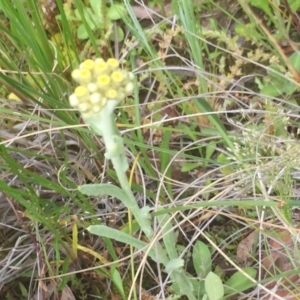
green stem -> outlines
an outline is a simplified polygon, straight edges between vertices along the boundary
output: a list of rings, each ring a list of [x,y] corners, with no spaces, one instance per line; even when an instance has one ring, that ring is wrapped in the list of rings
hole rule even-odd
[[[131,210],[142,231],[143,231],[148,239],[151,240],[153,236],[153,232],[150,220],[149,208],[147,207],[140,209],[133,194],[126,173],[128,168],[128,164],[123,143],[123,140],[117,127],[115,121],[115,117],[112,111],[113,109],[107,105],[96,118],[90,117],[86,117],[85,120],[92,128],[96,133],[100,134],[103,138],[106,149],[105,157],[111,161],[115,170],[121,187],[127,197],[125,204],[127,208]]]

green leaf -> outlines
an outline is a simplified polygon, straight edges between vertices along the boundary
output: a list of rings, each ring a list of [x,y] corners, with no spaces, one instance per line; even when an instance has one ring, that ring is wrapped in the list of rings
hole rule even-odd
[[[91,9],[88,9],[84,16],[86,21],[88,25],[92,31],[96,29],[95,28],[99,26],[97,16],[96,16],[93,14]]]
[[[127,11],[125,7],[121,4],[114,4],[108,9],[107,13],[107,17],[111,20],[113,21],[121,19],[123,16],[127,14]]]
[[[123,190],[111,184],[86,184],[88,185],[83,185],[78,187],[78,190],[84,194],[88,196],[98,196],[109,195],[116,198],[122,202],[128,209],[136,209],[135,203],[131,201]],[[146,224],[146,219],[147,217],[151,217],[149,213],[148,216],[146,212],[147,208],[148,207],[143,207],[140,212],[141,213],[143,218],[145,218],[141,220],[143,221],[144,219]]]
[[[100,8],[101,2],[102,1],[96,0],[90,0],[89,3],[90,1],[90,5],[95,15],[96,15],[99,19],[102,15],[100,11],[101,7]]]
[[[268,96],[275,97],[282,95],[282,94],[291,95],[299,88],[297,85],[287,79],[282,78],[281,80],[272,80],[271,83],[267,84],[261,88],[261,93]]]
[[[192,99],[194,105],[195,105],[200,112],[204,112],[208,114],[206,115],[209,120],[215,127],[224,140],[224,141],[228,147],[234,151],[234,146],[231,140],[227,134],[227,131],[217,114],[216,114],[211,106],[207,101],[206,99],[202,98]]]
[[[217,144],[215,141],[211,141],[211,143],[210,141],[206,147],[206,160],[209,160],[215,151],[216,147],[216,143]]]
[[[79,12],[78,9],[75,9],[74,12],[75,15],[78,20],[81,20],[81,17]]]
[[[117,31],[116,29],[117,35],[115,36],[114,32],[111,33],[110,38],[111,41],[115,41],[120,42],[124,40],[124,35],[125,37],[123,30],[120,26],[117,26]],[[116,39],[117,37],[117,41]]]
[[[220,153],[217,157],[217,162],[221,165],[225,165],[221,168],[221,172],[226,175],[232,174],[234,171],[232,167],[230,165],[230,161],[228,157],[227,157],[225,153]]]
[[[78,190],[85,195],[90,196],[99,196],[108,195],[112,197],[116,198],[123,202],[124,202],[124,199],[127,199],[127,196],[123,190],[116,186],[111,184],[88,184],[84,185],[78,186]]]
[[[161,227],[162,231],[163,240],[166,251],[168,253],[170,260],[173,260],[178,259],[178,255],[176,246],[177,240],[177,235],[170,221],[172,219],[171,215],[167,214],[160,216],[157,217],[159,222],[159,226]],[[158,207],[156,211],[163,210],[163,208],[162,207]]]
[[[77,35],[78,39],[86,39],[88,38],[88,34],[85,28],[84,24],[82,24],[78,27],[77,31]]]
[[[68,15],[66,16],[68,21],[80,21],[80,18],[75,17],[70,15]],[[62,16],[61,15],[57,15],[55,18],[56,20],[60,20],[61,21],[62,20]]]
[[[255,278],[257,271],[253,268],[249,267],[247,268],[243,268],[243,272],[238,271],[231,276],[226,282],[224,285],[225,287],[225,294],[232,294],[244,291],[251,287],[253,284],[253,282],[243,274],[244,272],[252,278]]]
[[[293,13],[296,13],[300,7],[300,3],[299,0],[292,0],[288,2],[290,3],[289,4],[291,9]]]
[[[182,269],[177,269],[173,271],[170,275],[171,279],[178,285],[179,290],[179,294],[184,295],[186,295],[189,300],[196,300],[196,299],[193,292],[193,286],[192,281],[188,275]]]
[[[92,225],[87,228],[87,230],[91,233],[100,236],[110,238],[112,238],[117,241],[123,243],[128,244],[140,250],[144,250],[147,251],[149,246],[150,245],[138,239],[133,237],[130,235],[110,227],[103,225]],[[163,249],[160,251],[158,246],[157,248],[149,250],[148,254],[154,261],[165,264],[168,260],[166,256],[165,252]]]
[[[181,172],[188,172],[192,170],[201,166],[203,166],[203,163],[194,163],[186,162],[188,163],[184,163],[181,168]]]
[[[180,269],[184,266],[184,260],[179,258],[175,258],[177,259],[173,259],[168,262],[166,266],[166,271],[168,274],[172,272],[173,270]]]
[[[221,279],[215,273],[211,272],[209,272],[205,279],[205,287],[206,293],[208,296],[209,300],[219,300],[223,299],[224,293],[224,288]]]
[[[291,95],[298,89],[299,89],[298,85],[281,75],[284,71],[279,66],[275,65],[270,65],[268,69],[268,80],[264,80],[264,83],[259,82],[256,80],[262,93],[272,97],[276,97],[282,94]],[[295,69],[299,72],[300,70],[300,55],[296,52],[289,57],[289,60]]]
[[[194,246],[192,255],[193,263],[197,276],[201,278],[205,278],[209,272],[211,272],[212,263],[211,258],[211,254],[209,249],[203,242],[199,241],[197,241]]]
[[[269,16],[273,15],[272,14],[269,4],[269,0],[250,0],[249,3],[254,6],[262,10]]]
[[[123,282],[119,272],[116,269],[112,268],[111,271],[112,280],[116,286],[118,290],[123,297],[125,297],[124,287],[123,286]]]
[[[20,282],[19,283],[19,287],[21,291],[21,294],[23,298],[28,298],[28,291],[26,287]]]
[[[278,86],[273,86],[275,85],[271,83],[269,84],[268,84],[262,87],[260,91],[263,94],[267,96],[274,97],[276,97],[282,94],[282,89],[278,89]]]
[[[293,66],[297,71],[298,72],[300,72],[300,55],[297,51],[293,53],[289,58],[289,60]]]

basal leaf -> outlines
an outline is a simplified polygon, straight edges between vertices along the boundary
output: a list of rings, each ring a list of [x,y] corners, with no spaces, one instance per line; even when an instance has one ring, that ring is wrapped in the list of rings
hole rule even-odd
[[[249,267],[247,268],[243,268],[243,273],[239,271],[235,273],[228,279],[224,285],[225,289],[225,294],[232,294],[244,291],[245,290],[246,290],[253,285],[252,281],[247,277],[243,274],[245,273],[251,277],[251,278],[255,278],[257,271],[253,268]]]
[[[205,290],[209,300],[222,300],[224,295],[224,288],[221,279],[215,273],[211,272],[209,272],[205,279]]]
[[[193,263],[196,272],[198,277],[203,278],[211,271],[212,262],[211,261],[211,254],[209,249],[203,242],[199,241],[197,241],[194,246],[192,255]]]

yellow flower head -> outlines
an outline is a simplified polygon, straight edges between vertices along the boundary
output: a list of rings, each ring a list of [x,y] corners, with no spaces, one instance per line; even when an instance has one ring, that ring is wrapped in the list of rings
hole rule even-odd
[[[124,80],[124,76],[122,72],[120,71],[114,71],[111,76],[112,81],[115,83],[120,83]]]
[[[109,111],[113,111],[113,108],[123,99],[128,95],[131,94],[134,88],[133,81],[134,77],[132,73],[126,71],[120,68],[118,60],[111,58],[105,61],[101,58],[94,59],[96,60],[88,59],[80,63],[80,67],[72,72],[72,78],[80,84],[75,89],[74,93],[69,98],[70,105],[78,110],[85,115],[89,115],[98,114],[104,106],[109,107]],[[107,101],[110,104],[107,106]]]
[[[111,80],[109,76],[107,75],[102,75],[97,78],[97,83],[100,88],[106,87],[110,84]]]

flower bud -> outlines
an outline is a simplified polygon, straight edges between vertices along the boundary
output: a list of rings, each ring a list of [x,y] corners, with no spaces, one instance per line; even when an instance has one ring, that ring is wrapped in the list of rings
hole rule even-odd
[[[69,98],[69,102],[72,107],[76,108],[78,106],[79,102],[77,97],[74,93],[70,95]]]
[[[118,60],[117,60],[113,58],[109,58],[107,61],[107,63],[108,67],[112,70],[116,70],[119,66],[119,64]]]
[[[119,84],[124,80],[124,76],[121,71],[114,71],[111,76],[112,81],[115,83]]]
[[[89,83],[87,86],[88,90],[92,93],[96,92],[98,89],[97,85],[94,83]]]
[[[133,94],[132,93],[134,90],[134,84],[132,82],[128,82],[125,87],[124,90],[126,94],[127,95]]]
[[[87,84],[92,80],[92,75],[90,71],[86,69],[78,69],[79,72],[75,72],[76,70],[72,73],[72,77],[74,74],[75,78],[74,76],[73,78],[82,85]]]
[[[81,85],[77,87],[74,92],[80,102],[85,100],[88,99],[89,95],[90,95],[88,90],[85,86],[81,86]]]
[[[118,97],[118,92],[114,89],[110,89],[106,91],[106,94],[105,94],[108,99],[117,99]]]
[[[93,67],[94,69],[95,63],[93,60],[89,59],[86,60],[80,64],[80,69],[86,69],[92,71]]]
[[[89,103],[85,102],[84,103],[80,103],[78,106],[78,110],[82,113],[84,113],[90,110],[91,109],[91,105],[90,107]]]
[[[108,69],[107,63],[104,61],[100,61],[96,63],[95,62],[94,70],[93,70],[95,78],[96,77],[97,77],[101,75],[103,75],[107,73]]]
[[[110,77],[107,75],[102,75],[98,77],[97,80],[97,84],[99,88],[107,88],[109,85],[111,81]]]
[[[101,98],[102,98],[100,94],[101,93],[93,93],[93,95],[92,93],[90,97],[90,101],[92,104],[96,104],[101,102]]]

